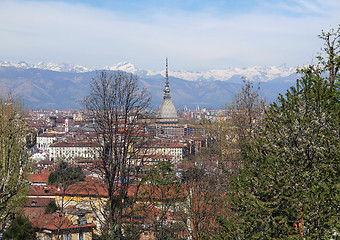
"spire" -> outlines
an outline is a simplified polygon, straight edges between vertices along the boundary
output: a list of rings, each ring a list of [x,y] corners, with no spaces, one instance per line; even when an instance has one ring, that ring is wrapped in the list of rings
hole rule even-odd
[[[164,94],[163,99],[171,99],[170,92],[170,90],[168,78],[168,59],[166,56],[166,66],[165,81]]]

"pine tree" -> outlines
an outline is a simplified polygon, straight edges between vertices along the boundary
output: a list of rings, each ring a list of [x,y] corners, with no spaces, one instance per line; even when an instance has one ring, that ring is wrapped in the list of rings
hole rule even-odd
[[[339,233],[339,184],[338,179],[340,153],[339,155],[340,122],[339,91],[336,87],[339,83],[339,70],[339,63],[330,71],[326,60],[322,66],[310,66],[299,71],[302,75],[301,79],[297,80],[296,86],[290,88],[284,96],[280,95],[277,102],[268,107],[259,138],[242,146],[242,155],[243,167],[238,175],[232,180],[233,192],[231,193],[232,199],[230,207],[233,214],[227,219],[221,219],[221,224],[225,227],[219,238],[225,239],[330,239],[332,235]],[[339,41],[339,30],[333,36],[338,42],[327,54],[334,59],[338,59]]]
[[[22,215],[20,215],[12,221],[10,227],[4,233],[4,239],[23,240],[32,240],[36,239],[36,235],[33,227],[31,223],[28,218]]]

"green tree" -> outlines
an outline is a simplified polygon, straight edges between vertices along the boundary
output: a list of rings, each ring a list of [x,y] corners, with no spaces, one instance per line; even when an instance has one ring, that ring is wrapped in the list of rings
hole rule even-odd
[[[48,184],[50,185],[54,185],[58,187],[61,187],[66,188],[71,185],[79,181],[84,181],[85,177],[85,176],[80,167],[69,167],[67,163],[63,161],[61,162],[60,162],[56,170],[49,175],[48,180]]]
[[[36,239],[36,234],[33,227],[31,223],[27,217],[23,215],[19,215],[12,221],[10,226],[4,233],[3,237],[4,239],[21,240],[32,240]]]
[[[51,200],[48,204],[45,210],[45,214],[49,214],[54,213],[58,210],[59,210],[59,208],[56,204],[54,200]]]
[[[339,150],[340,126],[339,90],[335,87],[339,82],[339,70],[333,71],[326,65],[330,63],[326,61],[320,66],[310,66],[299,71],[302,75],[301,79],[297,80],[296,86],[290,88],[284,96],[280,95],[277,102],[270,105],[258,138],[254,141],[249,142],[242,147],[242,159],[244,167],[240,170],[240,174],[233,179],[231,183],[234,188],[231,194],[232,200],[229,207],[233,210],[229,218],[220,220],[225,229],[218,238],[223,239],[330,239],[333,234],[339,232],[339,184],[338,180],[340,155]],[[339,51],[329,45],[330,52],[326,53],[338,60]],[[336,35],[329,35],[339,39],[339,30]],[[338,69],[339,63],[332,69]]]
[[[5,224],[22,206],[25,200],[24,198],[25,192],[25,175],[29,170],[30,165],[29,156],[26,146],[26,136],[28,132],[28,128],[26,120],[26,114],[22,104],[18,101],[12,101],[11,96],[6,101],[0,97],[0,180],[0,232],[1,232]]]

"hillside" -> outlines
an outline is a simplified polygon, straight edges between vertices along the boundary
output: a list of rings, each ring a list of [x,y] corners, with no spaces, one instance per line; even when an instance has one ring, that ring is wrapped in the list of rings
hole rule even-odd
[[[80,72],[72,71],[65,72],[61,71],[55,71],[43,69],[13,66],[0,66],[0,94],[5,95],[10,91],[21,98],[29,108],[40,109],[75,109],[80,108],[79,102],[88,92],[91,79],[96,76],[96,71],[84,71]],[[214,79],[209,81],[205,79],[200,81],[187,80],[172,76],[169,77],[172,99],[177,109],[181,108],[185,105],[191,109],[197,106],[209,108],[221,108],[228,102],[232,100],[233,96],[237,93],[242,85],[241,75],[231,75],[230,79],[222,81]],[[293,73],[282,77],[279,73],[276,78],[261,82],[261,91],[268,101],[274,101],[279,93],[284,93],[294,82],[297,77],[296,73]],[[134,72],[140,77],[140,84],[151,92],[152,96],[152,104],[154,108],[158,107],[162,100],[164,83],[164,76],[160,74],[145,74],[148,72],[139,70]]]

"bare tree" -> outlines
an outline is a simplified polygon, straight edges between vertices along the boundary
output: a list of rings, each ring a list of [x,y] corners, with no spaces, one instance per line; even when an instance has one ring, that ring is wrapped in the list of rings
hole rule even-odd
[[[182,178],[183,184],[188,193],[187,200],[182,206],[181,220],[186,227],[186,233],[192,240],[204,239],[204,236],[210,236],[219,232],[219,228],[216,216],[221,215],[225,215],[226,208],[225,205],[225,194],[226,190],[223,182],[225,181],[225,176],[216,166],[215,161],[210,161],[206,159],[206,160],[200,162],[196,161],[196,166],[189,168],[183,173]]]
[[[320,65],[324,68],[323,70],[328,72],[329,73],[329,77],[328,77],[330,84],[331,87],[333,87],[335,82],[339,80],[340,58],[340,23],[338,27],[335,31],[335,29],[331,29],[331,30],[327,32],[323,31],[322,32],[319,36],[323,41],[324,39],[324,48],[322,48],[322,51],[317,57],[319,61],[319,65]],[[326,55],[325,57],[322,55]],[[314,73],[316,72],[315,70]]]
[[[248,80],[243,76],[243,81],[244,85],[241,89],[241,92],[237,94],[232,104],[228,107],[229,113],[230,111],[231,120],[235,127],[236,133],[238,137],[240,144],[245,141],[249,140],[257,136],[259,127],[261,124],[261,120],[263,116],[265,108],[265,101],[260,95],[260,86],[255,87],[253,82]]]
[[[119,71],[111,73],[103,71],[93,78],[90,87],[90,94],[83,101],[83,105],[90,115],[92,114],[96,122],[96,131],[100,147],[99,151],[100,157],[100,162],[99,166],[108,189],[109,196],[107,222],[110,236],[124,240],[122,221],[123,211],[131,201],[128,197],[129,188],[132,182],[137,180],[137,176],[143,165],[143,158],[140,157],[142,149],[146,149],[148,138],[144,131],[144,127],[139,120],[144,112],[148,109],[151,98],[149,93],[145,89],[141,89],[138,85],[138,79],[135,75]],[[138,186],[135,188],[137,192]]]

